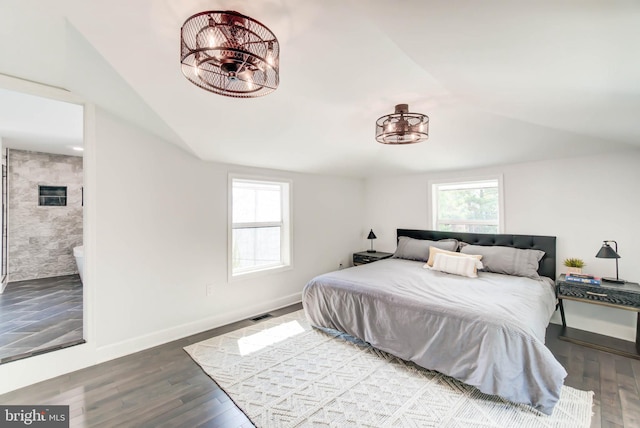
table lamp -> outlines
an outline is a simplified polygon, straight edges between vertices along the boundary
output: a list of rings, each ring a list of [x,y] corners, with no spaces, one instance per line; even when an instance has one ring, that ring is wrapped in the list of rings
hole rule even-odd
[[[595,257],[598,258],[614,258],[616,262],[616,278],[611,278],[603,277],[602,280],[608,282],[623,284],[627,281],[619,279],[618,272],[618,260],[620,257],[618,253],[618,246],[616,240],[605,240],[601,248]],[[615,250],[608,244],[613,242],[615,246]]]
[[[369,253],[374,253],[377,251],[373,249],[373,240],[377,238],[372,229],[371,229],[368,235],[367,239],[371,240],[371,249],[366,251]]]

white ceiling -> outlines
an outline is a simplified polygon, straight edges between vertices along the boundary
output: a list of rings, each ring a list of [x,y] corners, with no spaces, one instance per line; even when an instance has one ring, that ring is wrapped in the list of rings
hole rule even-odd
[[[4,89],[0,87],[0,137],[3,149],[8,148],[78,156],[82,156],[83,142],[83,108],[79,105]]]
[[[70,89],[110,111],[117,113],[205,160],[289,170],[352,176],[366,176],[467,168],[580,155],[640,147],[640,2],[588,0],[497,1],[371,0],[263,0],[242,1],[122,0],[103,1],[69,0],[0,0],[0,72]],[[181,74],[179,63],[179,29],[187,17],[203,10],[236,10],[263,22],[278,36],[281,45],[280,86],[274,93],[260,99],[234,99],[209,93],[188,82]],[[375,119],[390,112],[400,103],[408,103],[410,110],[430,116],[430,136],[428,142],[404,146],[383,146],[374,140]]]

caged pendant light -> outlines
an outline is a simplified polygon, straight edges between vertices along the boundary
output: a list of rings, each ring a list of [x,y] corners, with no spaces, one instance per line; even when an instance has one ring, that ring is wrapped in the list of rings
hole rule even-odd
[[[428,133],[429,119],[427,115],[416,113],[410,113],[408,110],[408,104],[400,104],[395,106],[395,113],[380,117],[376,122],[376,139],[379,143],[386,144],[408,144],[417,143],[428,139]]]
[[[252,98],[266,95],[274,91],[279,86],[279,44],[277,38],[266,26],[251,18],[234,11],[205,11],[189,17],[181,27],[181,62],[182,72],[188,80],[203,89],[221,95],[240,98]]]

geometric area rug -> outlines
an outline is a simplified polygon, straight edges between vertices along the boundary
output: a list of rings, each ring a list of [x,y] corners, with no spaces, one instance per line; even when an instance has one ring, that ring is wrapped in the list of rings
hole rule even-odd
[[[359,340],[337,332],[333,334],[310,327],[302,310],[275,318],[270,318],[250,326],[188,346],[183,348],[229,396],[257,427],[525,427],[556,427],[571,428],[590,427],[593,394],[563,385],[560,399],[549,417],[528,406],[509,402],[499,397],[483,394],[473,387],[434,371],[427,370],[378,350]]]

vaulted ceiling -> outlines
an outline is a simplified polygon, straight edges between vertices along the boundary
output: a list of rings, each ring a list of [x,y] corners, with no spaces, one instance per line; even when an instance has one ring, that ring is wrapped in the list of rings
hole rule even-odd
[[[315,173],[362,176],[467,168],[580,155],[640,147],[640,4],[636,1],[567,0],[515,1],[355,0],[262,0],[243,1],[123,0],[99,1],[77,0],[0,0],[0,73],[66,88],[154,133],[203,160]],[[179,63],[179,30],[187,16],[206,10],[235,10],[266,24],[277,36],[281,45],[280,86],[273,94],[257,99],[235,99],[212,94],[193,85],[182,76]],[[383,146],[374,140],[374,120],[406,102],[410,110],[430,116],[430,134],[428,142],[404,146]]]

